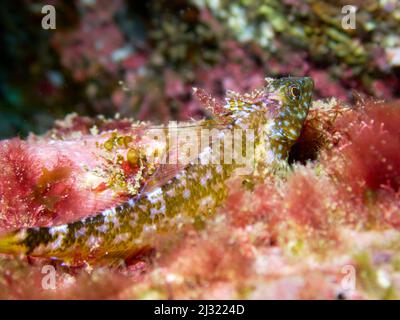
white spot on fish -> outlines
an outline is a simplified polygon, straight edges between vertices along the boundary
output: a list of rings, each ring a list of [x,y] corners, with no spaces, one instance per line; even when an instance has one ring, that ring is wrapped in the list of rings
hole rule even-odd
[[[86,232],[86,228],[82,228],[84,227],[81,228],[75,232],[75,238],[78,238],[84,236]]]
[[[96,237],[92,235],[93,236],[90,236],[87,242],[88,246],[92,248],[95,248],[99,246],[101,241],[101,238]]]
[[[175,190],[173,189],[166,191],[166,195],[171,198],[175,196]]]
[[[127,241],[130,237],[130,234],[128,233],[122,233],[124,234],[119,234],[115,237],[114,242],[114,243],[118,243]]]
[[[49,231],[49,232],[52,236],[56,234],[57,233],[65,233],[63,234],[67,233],[68,229],[68,225],[61,225],[59,226],[55,226],[50,228]]]
[[[200,160],[200,164],[205,165],[210,161],[211,152],[212,152],[211,148],[208,146],[200,153],[199,158]]]
[[[150,211],[150,215],[153,220],[155,216],[156,215],[160,214],[165,213],[165,205],[164,205],[159,209],[151,208]]]
[[[62,234],[59,234],[56,239],[56,240],[52,242],[50,246],[52,250],[55,250],[61,247],[62,242],[63,238],[64,238]]]
[[[203,198],[200,203],[201,206],[204,207],[209,205],[213,205],[214,203],[214,199],[210,196],[206,196],[208,197]]]
[[[161,201],[163,198],[163,192],[161,188],[162,187],[159,187],[157,188],[147,195],[147,199],[153,204],[154,204]]]
[[[186,189],[185,189],[183,193],[183,197],[186,199],[188,199],[190,196],[190,190]]]
[[[298,134],[296,130],[292,128],[292,129],[289,130],[290,132],[293,136],[297,136]]]
[[[108,229],[108,225],[104,224],[98,227],[97,228],[98,231],[102,233],[106,233]]]
[[[206,186],[207,178],[206,177],[202,177],[200,181],[200,182],[202,186]]]
[[[104,216],[102,217],[108,218],[116,214],[116,210],[114,206],[113,208],[105,210],[106,211],[103,211],[102,215]]]

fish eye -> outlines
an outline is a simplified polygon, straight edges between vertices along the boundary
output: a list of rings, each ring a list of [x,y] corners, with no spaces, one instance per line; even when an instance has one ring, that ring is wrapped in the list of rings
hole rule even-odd
[[[294,86],[293,86],[289,88],[290,93],[292,96],[292,97],[296,98],[296,99],[300,97],[301,93],[300,89],[298,87]]]

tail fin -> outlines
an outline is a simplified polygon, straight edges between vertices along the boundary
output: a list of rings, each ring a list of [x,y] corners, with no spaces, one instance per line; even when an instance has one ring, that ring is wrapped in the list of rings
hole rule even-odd
[[[13,254],[18,254],[25,253],[26,251],[26,246],[23,244],[21,234],[24,232],[20,232],[23,230],[19,230],[15,231],[0,233],[0,253]]]

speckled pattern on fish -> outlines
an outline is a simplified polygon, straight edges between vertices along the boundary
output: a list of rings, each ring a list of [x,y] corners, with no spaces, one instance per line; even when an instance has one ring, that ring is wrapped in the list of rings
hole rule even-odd
[[[211,153],[209,147],[197,154],[198,158],[176,172],[171,177],[124,203],[82,220],[58,226],[21,229],[8,234],[0,239],[0,252],[65,259],[85,259],[116,254],[141,248],[152,244],[152,239],[161,231],[172,232],[186,223],[205,222],[223,202],[228,192],[227,182],[241,166],[234,162],[230,164],[214,164],[210,162]],[[275,169],[287,161],[289,150],[298,138],[311,103],[313,86],[312,78],[294,78],[268,79],[265,87],[243,95],[233,92],[227,92],[226,105],[221,105],[201,90],[194,91],[201,102],[205,103],[207,108],[212,110],[214,119],[199,123],[221,127],[222,122],[225,130],[250,129],[254,131],[254,175],[266,179]]]

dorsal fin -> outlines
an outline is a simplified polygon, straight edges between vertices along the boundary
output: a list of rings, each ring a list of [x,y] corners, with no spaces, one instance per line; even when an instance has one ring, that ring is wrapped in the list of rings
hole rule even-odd
[[[167,160],[165,162],[158,165],[156,170],[145,183],[139,194],[143,194],[151,191],[158,187],[162,186],[183,170],[189,165],[197,160],[200,154],[210,144],[202,145],[201,136],[203,129],[226,128],[226,125],[222,124],[217,121],[202,121],[194,125],[187,125],[174,127],[170,130],[176,130],[176,135],[183,134],[184,129],[189,131],[185,135],[192,138],[189,140],[179,140],[174,142],[165,149],[161,159]],[[183,157],[181,157],[182,153],[189,150],[191,151]]]
[[[203,89],[197,88],[193,88],[193,94],[200,102],[204,107],[205,109],[210,111],[214,117],[218,118],[222,116],[226,111],[223,104],[211,96],[208,92]]]

